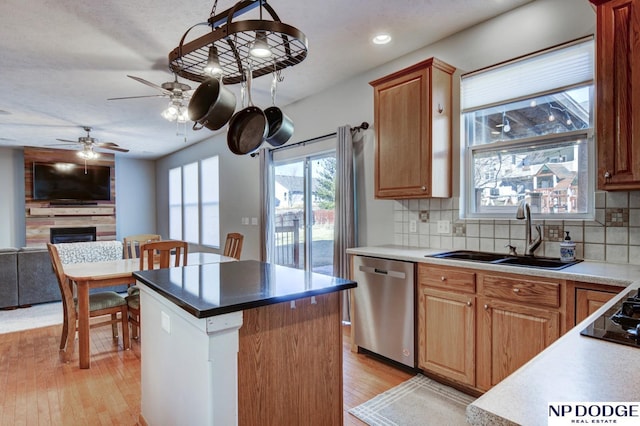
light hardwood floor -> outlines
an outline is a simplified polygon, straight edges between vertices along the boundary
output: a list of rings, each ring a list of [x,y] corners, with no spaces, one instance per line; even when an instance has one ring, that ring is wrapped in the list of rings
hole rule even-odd
[[[91,333],[91,370],[79,370],[77,362],[77,351],[74,361],[67,364],[60,362],[58,352],[61,326],[52,326],[30,330],[0,335],[0,425],[137,425],[140,408],[140,344],[134,340],[131,351],[123,351],[112,338],[110,327],[95,328]],[[365,425],[349,414],[347,410],[410,378],[411,374],[382,363],[365,355],[352,353],[349,349],[349,326],[344,326],[343,350],[344,374],[344,425]]]

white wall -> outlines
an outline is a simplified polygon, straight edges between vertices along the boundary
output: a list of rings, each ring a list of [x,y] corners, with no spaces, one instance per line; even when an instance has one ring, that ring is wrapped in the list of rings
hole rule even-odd
[[[20,247],[24,246],[26,241],[24,189],[24,162],[22,150],[18,150],[9,148],[0,148],[0,182],[2,182],[3,189],[0,193],[0,248],[5,247]]]
[[[130,159],[119,155],[116,159],[116,237],[120,240],[129,235],[152,233],[156,233],[156,186],[155,161]]]

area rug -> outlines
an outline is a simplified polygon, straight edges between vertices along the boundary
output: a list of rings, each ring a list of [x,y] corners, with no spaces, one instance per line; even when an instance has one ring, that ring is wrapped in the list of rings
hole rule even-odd
[[[408,426],[449,425],[454,426],[467,424],[465,411],[468,404],[472,402],[474,398],[452,388],[441,384],[420,374],[348,411],[367,424],[373,426]]]
[[[60,324],[63,322],[62,306],[62,302],[54,302],[35,305],[30,307],[20,308],[9,310],[0,310],[0,334],[7,333]]]

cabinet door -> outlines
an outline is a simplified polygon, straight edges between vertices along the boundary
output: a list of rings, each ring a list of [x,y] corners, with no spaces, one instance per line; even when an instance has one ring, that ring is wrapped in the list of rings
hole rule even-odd
[[[417,194],[425,197],[429,195],[428,178],[428,168],[430,157],[427,135],[429,131],[426,106],[428,93],[429,69],[422,68],[399,76],[375,86],[374,97],[377,144],[375,160],[375,181],[376,197],[400,198]]]
[[[596,75],[597,117],[596,126],[598,150],[598,188],[603,190],[636,189],[640,188],[640,0],[615,0],[609,1],[591,0],[598,5],[597,16],[597,70]]]
[[[475,296],[471,294],[463,294],[448,292],[421,286],[420,288],[418,324],[419,342],[419,367],[472,386],[475,386]]]
[[[497,384],[548,346],[560,336],[559,312],[530,307],[483,297],[478,297],[477,315],[478,320],[477,387],[485,391]]]
[[[576,325],[593,313],[618,293],[594,290],[584,289],[577,288],[576,290],[575,323]]]

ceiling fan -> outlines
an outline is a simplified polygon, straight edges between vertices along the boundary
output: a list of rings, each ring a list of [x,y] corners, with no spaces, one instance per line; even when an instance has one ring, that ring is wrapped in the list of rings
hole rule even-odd
[[[142,78],[130,75],[127,75],[127,77],[160,91],[162,94],[152,95],[134,96],[111,98],[107,100],[118,100],[157,97],[168,97],[170,100],[169,106],[162,112],[162,116],[169,121],[185,122],[188,120],[186,104],[190,97],[191,86],[178,82],[176,73],[174,76],[174,80],[157,85]]]
[[[91,127],[86,126],[82,128],[87,132],[87,135],[79,137],[77,141],[75,141],[64,139],[55,139],[65,143],[50,145],[51,146],[59,146],[80,145],[81,149],[78,153],[80,157],[86,160],[94,159],[98,157],[98,153],[94,151],[94,148],[123,152],[128,152],[129,150],[121,147],[117,144],[112,142],[99,142],[90,135]]]

